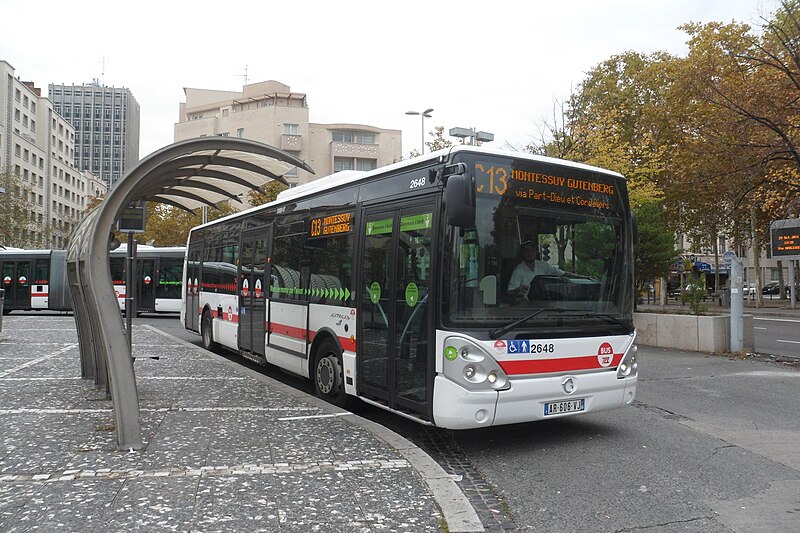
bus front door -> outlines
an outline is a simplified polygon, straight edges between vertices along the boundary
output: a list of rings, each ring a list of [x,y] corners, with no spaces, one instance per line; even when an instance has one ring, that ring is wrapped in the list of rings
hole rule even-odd
[[[365,210],[362,217],[363,253],[361,257],[361,285],[358,316],[359,320],[357,388],[360,394],[383,400],[390,407],[414,411],[429,418],[431,405],[433,362],[430,352],[433,331],[428,299],[432,276],[431,265],[435,215],[438,211],[434,202],[425,203],[388,209],[384,207]]]
[[[267,237],[262,229],[259,233],[247,233],[243,235],[240,251],[239,298],[239,332],[238,336],[240,349],[250,353],[260,359],[265,359],[266,309],[265,301],[266,293],[265,277],[267,256],[266,248]]]

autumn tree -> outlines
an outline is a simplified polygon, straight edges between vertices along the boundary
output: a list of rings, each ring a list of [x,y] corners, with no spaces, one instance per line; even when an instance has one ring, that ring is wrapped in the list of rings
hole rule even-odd
[[[0,219],[4,220],[0,228],[0,245],[8,247],[29,248],[39,248],[48,246],[48,236],[44,228],[38,221],[31,198],[31,192],[18,177],[9,170],[3,170],[0,174],[0,186],[5,192],[0,193]]]
[[[166,246],[185,246],[188,238],[189,231],[202,223],[202,207],[189,212],[163,203],[147,202],[146,229],[145,233],[136,236],[136,240],[140,243],[161,247]],[[211,221],[234,213],[238,211],[226,201],[207,208],[207,220]],[[126,240],[126,235],[117,235],[121,243]]]
[[[276,200],[279,193],[289,188],[278,181],[272,180],[257,190],[252,190],[247,193],[247,199],[251,206],[262,205]]]

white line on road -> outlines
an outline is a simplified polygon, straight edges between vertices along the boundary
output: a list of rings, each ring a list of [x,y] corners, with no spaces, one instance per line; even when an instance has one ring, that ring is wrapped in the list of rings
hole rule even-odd
[[[29,367],[44,361],[58,356],[68,351],[73,349],[79,345],[76,343],[69,343],[59,350],[53,353],[30,361],[1,373],[0,374],[0,378],[6,377],[10,374]]]
[[[769,328],[761,327],[754,327],[755,330],[766,330]]]
[[[338,413],[318,415],[299,416],[289,417],[279,417],[278,420],[281,421],[287,421],[302,420],[311,419],[330,418],[335,417],[352,415],[354,413],[348,412],[344,412],[342,413]]]
[[[796,319],[778,318],[755,318],[754,316],[753,320],[767,321],[771,321],[786,322],[800,323],[800,320]]]
[[[784,340],[776,339],[776,342],[789,343],[796,344],[800,344],[800,341],[788,340]]]

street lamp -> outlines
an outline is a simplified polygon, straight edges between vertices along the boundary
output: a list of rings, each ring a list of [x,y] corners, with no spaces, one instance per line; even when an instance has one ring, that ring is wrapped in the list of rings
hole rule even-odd
[[[473,128],[463,128],[458,127],[452,128],[448,132],[450,136],[466,139],[469,138],[469,145],[474,145],[478,142],[490,142],[494,140],[494,134],[482,131],[477,131]]]
[[[434,110],[431,108],[429,108],[424,111],[420,112],[416,111],[408,111],[404,114],[409,115],[421,115],[422,129],[421,127],[422,135],[421,139],[422,141],[422,154],[424,154],[424,139],[425,135],[424,126],[424,118],[430,118],[431,114]]]

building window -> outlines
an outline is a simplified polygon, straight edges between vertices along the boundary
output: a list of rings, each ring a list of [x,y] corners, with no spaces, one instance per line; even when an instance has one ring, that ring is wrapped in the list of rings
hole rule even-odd
[[[334,160],[334,170],[333,168],[334,173],[346,170],[353,170],[353,158],[347,158],[335,157]]]
[[[238,128],[237,131],[237,137],[239,138],[243,138],[244,136],[244,128]]]
[[[283,127],[283,133],[287,135],[298,135],[300,134],[299,129],[299,125],[297,124],[291,124],[285,123]]]
[[[356,133],[341,131],[335,131],[331,133],[334,142],[342,142],[360,144],[375,144],[375,134],[371,133]]]
[[[369,171],[373,170],[377,168],[377,161],[374,159],[357,159],[356,165],[356,169],[360,171]]]

